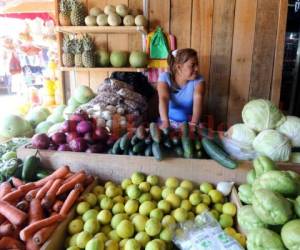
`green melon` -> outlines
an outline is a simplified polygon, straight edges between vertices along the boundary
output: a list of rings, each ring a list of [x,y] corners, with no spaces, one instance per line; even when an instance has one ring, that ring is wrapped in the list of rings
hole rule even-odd
[[[75,89],[74,94],[73,96],[78,103],[83,104],[84,104],[88,102],[93,98],[95,97],[95,95],[92,89],[87,86],[83,85],[81,85]]]
[[[146,53],[145,52],[137,51],[132,51],[129,58],[129,62],[132,67],[138,68],[142,68],[147,66],[148,61],[148,57]]]
[[[124,51],[113,51],[110,56],[110,61],[113,67],[124,67],[128,65],[128,53]]]

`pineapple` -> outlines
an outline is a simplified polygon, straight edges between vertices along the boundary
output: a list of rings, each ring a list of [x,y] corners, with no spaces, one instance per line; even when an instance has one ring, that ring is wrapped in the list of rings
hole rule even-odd
[[[60,25],[65,26],[70,26],[71,24],[70,16],[71,8],[69,0],[61,0],[60,2],[60,6],[59,21]]]
[[[65,36],[63,42],[63,47],[62,60],[62,64],[67,67],[72,67],[74,66],[74,62],[73,45],[73,41],[67,36]]]
[[[73,26],[81,26],[85,25],[85,17],[87,14],[86,8],[85,7],[83,3],[77,0],[72,0],[71,2],[71,6],[72,8],[70,16],[71,22]]]
[[[74,43],[75,59],[75,67],[83,67],[82,60],[82,56],[83,48],[82,39],[74,39]]]
[[[86,35],[84,35],[82,39],[83,44],[83,48],[84,52],[82,54],[82,62],[84,67],[90,68],[95,67],[95,56],[93,40],[90,36]]]

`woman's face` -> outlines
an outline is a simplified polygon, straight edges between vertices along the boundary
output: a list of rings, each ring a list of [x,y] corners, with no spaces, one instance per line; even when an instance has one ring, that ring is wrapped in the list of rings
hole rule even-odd
[[[198,62],[197,58],[192,58],[185,62],[186,63],[180,64],[178,66],[178,72],[184,79],[189,80],[193,80],[197,77],[198,73]]]

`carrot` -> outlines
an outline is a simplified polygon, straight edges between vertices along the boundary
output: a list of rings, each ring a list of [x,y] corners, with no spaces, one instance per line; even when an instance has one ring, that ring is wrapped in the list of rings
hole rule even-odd
[[[73,176],[75,174],[73,172],[69,172],[64,178],[65,179],[67,179]]]
[[[26,250],[38,250],[41,248],[37,246],[32,239],[30,239],[26,241]]]
[[[78,173],[71,177],[70,178],[69,182],[67,179],[66,181],[58,190],[56,194],[57,195],[59,195],[70,190],[74,188],[75,185],[79,183],[83,183],[86,178],[86,174],[82,173]]]
[[[20,186],[25,184],[23,181],[16,177],[11,177],[11,180],[14,187],[18,188]]]
[[[46,241],[47,241],[52,234],[55,230],[57,226],[57,223],[54,224],[50,226],[46,227],[45,227],[36,232],[33,237],[33,242],[37,245],[41,245]]]
[[[17,208],[24,212],[28,212],[29,208],[29,204],[28,201],[24,200],[20,201],[18,204],[17,202],[16,208]]]
[[[53,204],[55,200],[56,196],[56,194],[61,185],[63,180],[62,179],[58,179],[56,180],[55,180],[50,188],[47,192],[43,200],[42,201],[42,207],[49,209]]]
[[[0,201],[0,214],[1,214],[5,217],[13,224],[18,226],[22,224],[27,219],[27,215],[22,211],[9,204],[9,203],[4,201]]]
[[[0,184],[0,199],[6,195],[10,192],[11,192],[12,188],[10,183],[8,182],[4,182]]]
[[[35,222],[43,219],[44,217],[44,213],[41,204],[40,200],[39,200],[35,198],[30,202],[29,211],[29,224],[31,224]]]
[[[32,190],[37,188],[36,184],[34,183],[27,183],[23,185],[18,187],[18,190],[20,190],[24,192],[25,194]]]
[[[74,189],[70,192],[61,209],[60,212],[61,215],[66,216],[71,208],[74,204],[78,198],[80,194],[83,190],[83,186],[81,184],[77,184]]]
[[[20,231],[20,235],[19,235],[21,240],[25,241],[29,239],[31,237],[39,230],[46,227],[51,225],[62,220],[63,219],[62,215],[58,214],[56,214],[49,217],[35,222],[29,225]]]
[[[58,213],[59,213],[59,212],[61,209],[63,205],[63,202],[61,200],[57,200],[54,204],[52,208],[52,210]]]
[[[49,180],[44,186],[40,188],[40,189],[36,195],[36,198],[41,200],[42,199],[43,199],[45,195],[52,185],[54,181],[55,180]]]
[[[25,250],[25,248],[24,244],[20,241],[11,237],[2,237],[0,240],[0,250]]]
[[[20,199],[25,196],[25,193],[21,190],[18,189],[18,190],[13,191],[5,195],[2,199],[4,201],[12,203],[12,202],[16,202]]]
[[[53,180],[63,178],[70,172],[69,166],[65,165],[66,166],[61,167],[54,172],[50,175],[36,182],[35,182],[37,186],[42,186],[47,182],[50,180]]]
[[[6,220],[6,221],[3,222],[0,226],[0,235],[1,237],[11,235],[15,232],[15,228],[10,222]]]
[[[84,186],[87,186],[91,184],[95,179],[92,175],[87,175],[87,177],[84,183]]]
[[[28,192],[25,196],[25,200],[30,202],[31,200],[35,198],[37,194],[40,189],[41,188],[37,188],[35,189],[34,189]]]

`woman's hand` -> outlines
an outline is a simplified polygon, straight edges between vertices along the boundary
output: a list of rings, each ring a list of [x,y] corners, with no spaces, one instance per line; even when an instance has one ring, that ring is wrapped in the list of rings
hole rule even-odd
[[[162,120],[160,127],[161,129],[168,128],[170,127],[170,123],[169,120],[164,120],[163,122]]]

